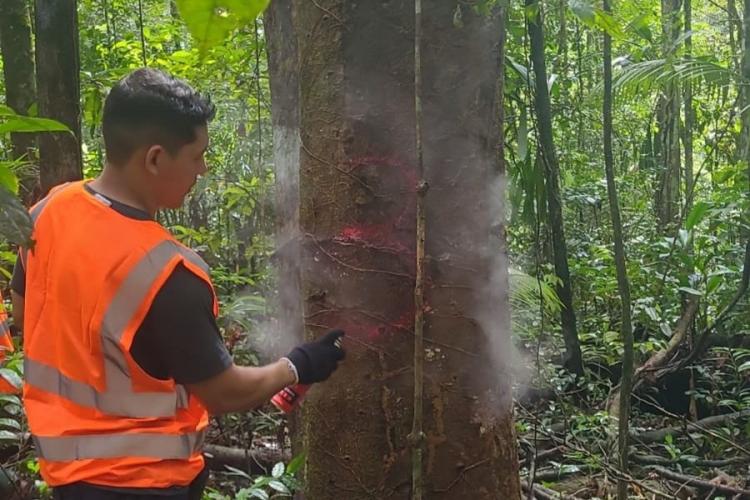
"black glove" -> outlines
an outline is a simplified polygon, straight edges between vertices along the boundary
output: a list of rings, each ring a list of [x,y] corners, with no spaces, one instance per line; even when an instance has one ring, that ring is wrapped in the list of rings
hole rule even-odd
[[[341,330],[333,330],[314,342],[306,343],[294,348],[286,357],[295,365],[300,384],[310,384],[325,381],[336,369],[338,364],[345,356],[345,352],[341,347],[342,337],[346,334]]]

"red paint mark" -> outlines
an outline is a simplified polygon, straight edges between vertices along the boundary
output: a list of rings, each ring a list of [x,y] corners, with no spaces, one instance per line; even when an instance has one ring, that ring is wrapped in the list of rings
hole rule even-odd
[[[349,226],[344,228],[334,240],[342,243],[359,245],[363,247],[395,254],[400,255],[412,255],[415,253],[393,235],[394,227],[382,224],[364,224],[357,226]]]
[[[386,252],[407,258],[405,265],[413,273],[415,269],[414,254],[415,239],[413,229],[415,225],[416,194],[418,179],[415,167],[396,158],[385,156],[365,156],[350,159],[346,163],[350,174],[361,176],[362,180],[366,182],[367,173],[364,168],[391,168],[396,172],[389,174],[381,179],[378,195],[387,196],[387,213],[376,222],[368,222],[344,227],[333,240],[339,243]],[[391,335],[403,335],[413,331],[414,325],[414,313],[412,308],[407,305],[408,309],[402,309],[396,318],[391,317],[382,319],[355,311],[340,311],[331,315],[329,324],[337,324],[353,337],[365,341],[375,341]]]

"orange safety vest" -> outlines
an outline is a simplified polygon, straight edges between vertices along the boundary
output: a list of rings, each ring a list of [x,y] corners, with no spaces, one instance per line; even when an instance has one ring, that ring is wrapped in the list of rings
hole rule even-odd
[[[10,330],[10,325],[7,313],[4,307],[2,295],[0,292],[0,365],[4,360],[7,352],[14,352],[14,347]],[[20,390],[4,378],[0,376],[0,394],[20,394]]]
[[[196,253],[180,244],[157,222],[130,219],[111,209],[106,198],[87,192],[82,181],[60,186],[32,208],[35,248],[25,253],[26,279],[24,346],[24,404],[44,480],[52,487],[82,481],[106,486],[157,488],[188,485],[205,466],[201,451],[208,422],[208,412],[197,399],[172,380],[158,380],[145,373],[129,354],[132,341],[154,298],[174,268],[181,263],[211,286],[206,264]],[[214,293],[214,315],[219,311]]]

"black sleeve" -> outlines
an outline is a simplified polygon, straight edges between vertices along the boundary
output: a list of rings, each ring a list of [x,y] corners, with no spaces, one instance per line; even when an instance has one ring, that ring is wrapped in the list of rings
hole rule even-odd
[[[186,384],[202,382],[222,372],[232,365],[232,359],[223,342],[213,314],[213,298],[208,284],[180,264],[158,292],[145,318],[135,335],[130,351],[135,361],[150,375],[159,379],[173,378],[177,383]]]
[[[14,267],[10,285],[11,289],[19,295],[23,297],[25,296],[25,290],[26,284],[25,280],[26,276],[25,270],[21,262],[21,258],[19,256],[16,260]]]

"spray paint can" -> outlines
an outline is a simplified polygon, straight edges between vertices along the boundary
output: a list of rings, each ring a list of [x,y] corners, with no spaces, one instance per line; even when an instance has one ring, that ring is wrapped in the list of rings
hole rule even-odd
[[[271,401],[279,410],[285,413],[291,413],[299,404],[311,386],[304,384],[297,384],[293,386],[286,387],[274,395]]]
[[[291,413],[294,409],[298,407],[300,403],[311,386],[310,384],[296,384],[296,385],[286,387],[274,395],[271,401],[274,406],[284,413]],[[337,348],[342,349],[342,338],[337,338],[334,344]]]

